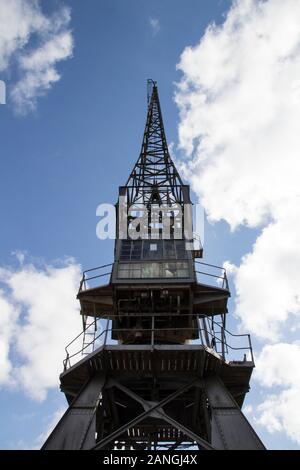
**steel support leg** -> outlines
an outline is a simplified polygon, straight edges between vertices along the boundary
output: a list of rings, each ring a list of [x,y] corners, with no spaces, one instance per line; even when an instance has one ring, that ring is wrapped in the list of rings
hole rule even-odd
[[[230,393],[226,388],[220,378],[216,376],[212,376],[204,379],[206,392],[211,409],[212,417],[212,439],[211,443],[213,447],[217,449],[240,450],[263,450],[265,448],[261,441],[242,412]]]
[[[190,388],[195,385],[201,385],[200,379],[193,379],[190,383],[186,384],[159,402],[150,402],[143,399],[131,390],[114,380],[109,381],[108,386],[114,386],[118,388],[143,406],[145,411],[136,417],[131,421],[120,427],[97,443],[94,449],[99,450],[105,448],[107,444],[113,441],[123,433],[149,416],[162,419],[181,431],[193,440],[197,442],[203,449],[210,450],[214,448],[211,445],[199,436],[166,414],[162,409],[162,407]]]
[[[95,437],[95,428],[96,412],[100,399],[105,380],[104,376],[94,376],[89,380],[81,390],[50,435],[41,450],[71,450],[90,449],[96,444]]]

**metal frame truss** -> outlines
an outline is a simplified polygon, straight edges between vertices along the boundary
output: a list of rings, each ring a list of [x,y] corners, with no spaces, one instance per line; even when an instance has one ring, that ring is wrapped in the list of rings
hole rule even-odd
[[[133,170],[130,175],[126,184],[127,190],[128,206],[142,204],[146,206],[151,203],[166,204],[183,203],[182,187],[183,183],[171,158],[169,152],[166,139],[156,82],[149,80],[152,89],[151,98],[148,107],[147,119],[143,139],[141,152]]]
[[[180,386],[165,398],[159,401],[152,401],[146,400],[116,379],[110,378],[106,380],[104,376],[96,374],[85,384],[45,443],[42,449],[87,449],[91,450],[114,449],[116,442],[123,442],[127,449],[138,449],[141,444],[132,442],[126,435],[129,430],[146,419],[153,418],[159,423],[164,422],[179,430],[182,436],[180,440],[170,443],[169,450],[179,448],[182,441],[188,441],[191,445],[196,446],[201,450],[234,449],[264,449],[264,446],[232,397],[220,379],[214,375],[203,379],[195,378]],[[198,387],[205,390],[210,418],[208,425],[211,430],[211,443],[166,413],[164,407],[193,387]],[[137,404],[137,415],[128,422],[118,427],[113,426],[111,432],[96,442],[96,418],[100,408],[103,407],[103,390],[109,391],[114,386]],[[151,442],[155,449],[160,446],[159,436],[152,435]],[[143,411],[139,414],[140,405],[142,406]]]

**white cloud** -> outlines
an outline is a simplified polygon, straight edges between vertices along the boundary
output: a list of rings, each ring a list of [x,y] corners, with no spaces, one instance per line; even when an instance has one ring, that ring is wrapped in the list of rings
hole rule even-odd
[[[236,314],[242,321],[242,326],[265,341],[278,341],[299,328],[300,308],[300,243],[300,191],[299,187],[300,161],[299,157],[300,139],[299,127],[300,113],[300,2],[296,0],[240,0],[234,1],[223,24],[209,26],[198,45],[183,50],[178,68],[182,71],[182,78],[177,88],[176,99],[180,112],[179,137],[181,150],[186,153],[185,170],[211,221],[226,220],[233,231],[240,225],[262,229],[251,251],[243,257],[239,266],[231,266],[237,292],[236,305]],[[293,395],[292,391],[280,395],[282,411]],[[281,422],[281,429],[288,433],[289,422],[278,418],[273,410],[273,417]]]
[[[67,404],[65,407],[61,407],[56,410],[51,414],[48,415],[45,421],[45,427],[43,431],[36,437],[31,440],[27,439],[27,437],[30,438],[30,436],[24,436],[24,438],[15,441],[9,442],[9,448],[15,450],[40,450],[42,446],[45,442],[48,437],[63,415],[67,408]],[[15,417],[16,421],[28,421],[28,424],[34,418],[34,414],[30,413],[32,414],[18,415]]]
[[[11,254],[16,257],[16,258],[20,264],[23,264],[25,260],[25,258],[26,256],[24,251],[16,250],[11,253]]]
[[[44,400],[48,389],[57,387],[59,374],[62,370],[62,362],[64,358],[66,344],[80,332],[82,326],[79,311],[79,306],[76,297],[80,276],[80,266],[69,262],[62,267],[47,266],[41,269],[26,263],[16,270],[4,268],[0,269],[0,281],[4,288],[1,293],[0,302],[1,316],[4,320],[0,338],[1,358],[2,363],[0,379],[2,384],[13,382],[15,386],[23,388],[33,399]]]
[[[46,17],[42,14],[38,2],[31,0],[1,0],[0,5],[0,71],[4,71],[9,65],[13,55],[17,51],[21,49],[27,44],[32,33],[35,32],[39,33],[49,26]]]
[[[0,293],[0,305],[1,319],[0,342],[0,384],[9,384],[11,381],[10,376],[12,368],[12,365],[9,359],[9,352],[10,344],[13,338],[14,330],[14,326],[18,318],[19,312],[18,308],[10,301],[6,299],[5,293],[1,288]]]
[[[299,327],[300,317],[300,293],[299,289],[300,281],[299,267],[300,263],[300,248],[299,244],[300,236],[300,206],[290,204],[278,220],[267,225],[262,231],[252,248],[252,252],[244,256],[239,267],[233,270],[233,274],[237,294],[236,305],[236,313],[242,321],[242,327],[250,331],[260,338],[275,341]]]
[[[0,71],[4,71],[10,68],[13,64],[18,66],[14,69],[13,77],[17,69],[19,77],[12,86],[11,97],[17,111],[23,114],[35,108],[38,97],[44,95],[60,78],[56,65],[61,61],[71,57],[73,49],[73,40],[70,28],[71,13],[69,8],[62,6],[51,15],[46,16],[42,11],[40,0],[1,0],[0,7]]]
[[[34,446],[35,449],[40,449],[53,430],[60,420],[65,412],[67,408],[68,407],[61,407],[48,417],[46,429],[39,435],[35,441]]]
[[[248,416],[250,416],[253,412],[253,406],[250,404],[249,404],[243,407],[243,413]]]
[[[152,32],[152,33],[155,37],[160,30],[160,22],[158,18],[151,18],[150,17],[149,22]]]
[[[259,416],[257,422],[264,426],[272,433],[280,431],[284,431],[293,440],[300,444],[300,414],[298,405],[300,393],[300,371],[299,367],[300,355],[300,344],[295,344],[279,343],[274,345],[268,345],[264,347],[257,360],[257,366],[255,376],[263,386],[270,388],[276,386],[280,388],[280,392],[268,394],[263,402],[258,407]]]

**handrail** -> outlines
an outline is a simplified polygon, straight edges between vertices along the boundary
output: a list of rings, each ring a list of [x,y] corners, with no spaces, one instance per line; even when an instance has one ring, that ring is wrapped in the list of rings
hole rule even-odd
[[[250,335],[246,333],[247,334],[236,334],[232,333],[224,327],[222,327],[222,325],[218,322],[217,322],[214,320],[212,320],[212,323],[218,326],[223,328],[225,332],[232,336],[237,337],[243,337],[250,336]]]
[[[143,317],[159,317],[163,316],[182,317],[193,317],[205,318],[209,318],[211,322],[212,317],[206,315],[193,312],[189,313],[185,313],[163,312],[152,313],[143,312],[142,314],[139,312],[128,312],[123,316],[130,317]],[[97,317],[97,320],[102,319],[107,319],[109,316],[109,319],[120,318],[120,314],[116,314],[108,313],[103,312],[102,314],[101,312],[101,316]],[[215,324],[220,327],[220,323],[219,323],[214,320],[214,324]],[[240,336],[239,334],[236,336]]]
[[[66,353],[67,353],[67,349],[81,336],[83,335],[85,331],[95,324],[97,321],[97,319],[96,319],[90,324],[89,324],[87,328],[86,328],[77,335],[65,348]]]
[[[214,278],[222,280],[222,288],[224,287],[224,283],[225,283],[226,289],[229,290],[228,280],[225,271],[224,276],[220,276],[209,273],[204,272],[195,270],[197,271],[194,271],[198,274],[201,274],[207,276],[214,277]]]
[[[79,287],[79,292],[81,292],[84,285],[84,290],[86,290],[86,282],[91,280],[106,276],[111,274],[111,271],[109,272],[104,273],[96,275],[96,276],[87,277],[86,274],[91,272],[95,271],[111,266],[113,266],[113,263],[109,263],[104,265],[93,268],[88,269],[84,271],[83,272]]]
[[[83,271],[82,279],[81,279],[79,288],[79,292],[81,292],[84,285],[84,291],[86,288],[86,282],[92,280],[107,276],[111,274],[112,271],[99,274],[93,276],[87,277],[86,274],[92,272],[108,267],[113,266],[113,263],[109,263],[104,265],[93,268],[88,269]],[[216,279],[220,279],[223,281],[222,286],[223,289],[224,283],[228,291],[229,287],[226,273],[226,269],[220,266],[215,265],[195,260],[195,263],[212,268],[217,269],[223,272],[223,276],[202,271],[195,270],[196,273],[212,277]]]
[[[227,277],[226,269],[223,267],[207,263],[195,260],[195,263],[210,267],[216,269],[217,269],[223,272],[223,275],[218,275],[201,271],[197,271],[196,269],[196,273],[197,273],[213,277],[224,280],[223,281],[222,284],[222,288],[224,287],[224,283],[227,290],[229,290],[228,278]]]
[[[98,340],[101,336],[105,334],[105,340],[102,346],[106,346],[107,334],[109,332],[130,332],[135,331],[151,332],[151,338],[153,335],[153,344],[155,344],[154,339],[155,332],[182,331],[198,331],[201,339],[203,333],[207,334],[214,342],[216,347],[216,342],[223,344],[226,348],[228,354],[228,348],[233,351],[240,351],[238,350],[250,351],[252,363],[254,363],[253,353],[251,339],[249,334],[234,334],[225,328],[221,326],[221,335],[225,332],[230,334],[231,336],[240,337],[248,337],[248,346],[238,347],[231,346],[225,339],[225,335],[221,338],[214,333],[211,333],[208,329],[196,327],[198,328],[189,327],[185,328],[136,328],[111,328],[104,328],[99,335],[76,352],[70,355],[68,351],[69,346],[75,342],[84,332],[82,332],[67,345],[65,349],[66,353],[66,358],[63,362],[64,370],[71,366],[70,360],[81,353]],[[85,331],[93,325],[98,320],[96,320],[88,326]],[[202,341],[203,345],[211,348],[212,344],[206,344]],[[217,322],[212,321],[212,324],[216,324],[220,326]],[[108,319],[107,324],[108,326],[109,321]],[[151,316],[150,314],[146,316]]]
[[[105,265],[104,265],[89,269],[88,269],[84,271],[83,270],[83,275],[85,275],[85,273],[92,271],[93,271],[106,267],[114,265],[112,264],[114,263],[110,263]]]
[[[197,328],[174,328],[150,329],[152,328],[147,329],[143,328],[142,331],[145,332],[149,331],[150,332],[161,331],[159,332],[166,331],[179,331],[181,330],[188,331],[186,330],[204,332],[205,330],[211,338],[223,343],[228,348],[235,351],[242,350],[246,351],[250,351],[252,360],[254,363],[253,357],[252,346],[235,347],[230,345],[226,342],[217,336],[202,328],[201,329]],[[125,332],[127,331],[132,332],[133,330],[132,328],[122,329],[109,328],[102,331],[94,340],[87,344],[77,352],[71,355],[67,351],[67,357],[65,361],[69,361],[74,357],[81,353],[97,340],[105,333],[113,331],[116,332]],[[247,336],[250,340],[250,335],[240,335],[243,336]],[[202,345],[209,347],[211,347],[207,345]],[[135,329],[138,331],[141,329]],[[103,346],[106,344],[104,342]]]
[[[108,272],[107,273],[99,274],[101,275],[94,276],[87,278],[83,279],[86,281],[87,281],[98,278],[103,277],[112,273]]]
[[[207,266],[219,269],[224,271],[225,273],[226,271],[227,270],[223,267],[207,263],[195,260],[195,263],[201,264]]]
[[[199,243],[199,247],[202,251],[203,249],[203,247],[201,237],[195,232],[193,232],[193,241],[195,241]]]
[[[222,276],[220,276],[209,273],[204,272],[200,271],[197,271],[196,269],[196,273],[197,273],[205,275],[219,279],[222,279],[223,281],[224,277]]]

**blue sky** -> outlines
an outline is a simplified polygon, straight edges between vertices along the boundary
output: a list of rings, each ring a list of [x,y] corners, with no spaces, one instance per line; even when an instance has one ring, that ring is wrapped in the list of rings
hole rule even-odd
[[[184,63],[179,71],[176,67],[186,47],[199,44],[209,24],[214,23],[221,28],[232,3],[228,0],[154,0],[150,2],[142,0],[64,0],[64,5],[70,9],[70,18],[65,26],[74,41],[73,52],[65,59],[54,64],[61,78],[41,96],[37,96],[33,109],[18,109],[11,95],[17,81],[22,79],[22,70],[17,64],[23,49],[33,50],[40,39],[36,31],[27,37],[26,44],[13,52],[9,64],[0,68],[0,79],[5,81],[7,88],[7,104],[0,106],[1,157],[0,162],[0,206],[2,215],[0,252],[1,268],[1,289],[13,305],[22,304],[18,325],[26,325],[28,302],[11,291],[21,285],[14,281],[14,273],[28,269],[34,282],[34,274],[69,262],[64,260],[72,258],[74,263],[87,268],[111,262],[113,258],[113,241],[101,241],[96,238],[96,207],[103,202],[115,203],[119,184],[123,185],[139,153],[146,115],[146,79],[151,78],[157,80],[168,142],[173,142],[176,149],[180,141],[177,130],[184,127],[182,113],[185,105],[175,104],[176,83],[188,78],[190,87],[189,67]],[[37,399],[29,392],[30,385],[23,386],[14,375],[14,380],[2,384],[0,405],[1,413],[0,447],[4,449],[33,447],[39,445],[42,436],[51,425],[54,414],[64,406],[65,401],[57,386],[46,385],[47,397]],[[218,215],[208,190],[205,194],[207,209],[215,223],[206,222],[205,239],[205,261],[221,264],[228,259],[233,267],[231,310],[235,309],[235,287],[242,291],[242,282],[239,276],[242,256],[252,251],[255,242],[272,216],[266,213],[261,221],[233,221],[225,212]],[[268,448],[299,448],[300,432],[292,441],[284,416],[276,417],[281,422],[270,431],[269,407],[262,421],[252,410],[264,402],[264,397],[281,393],[280,385],[270,378],[273,388],[264,388],[262,379],[253,381],[251,393],[247,401],[250,419]],[[61,8],[62,1],[48,0],[39,3],[43,15],[48,18]],[[10,343],[10,361],[17,372],[22,359],[19,345],[17,350]],[[261,352],[265,339],[253,334],[254,346]],[[236,331],[243,318],[232,318],[229,322],[230,328]],[[174,150],[179,159],[184,157],[185,143],[181,138],[181,149]],[[194,190],[194,201],[201,193],[194,179],[190,177]],[[61,328],[60,317],[48,321],[57,321],[56,327]],[[225,205],[226,193],[213,200],[223,200]],[[210,59],[208,55],[203,54],[204,66]],[[296,435],[295,426],[291,426],[290,434]],[[5,274],[12,280],[6,284]],[[245,210],[251,212],[251,207],[245,206]],[[191,153],[189,161],[196,157]],[[31,293],[35,296],[35,285]],[[49,288],[49,296],[54,295]]]
[[[69,2],[72,9],[72,26],[75,45],[73,59],[59,65],[62,79],[38,104],[36,111],[21,119],[16,117],[9,104],[1,109],[1,127],[5,156],[1,163],[1,186],[6,196],[2,209],[8,221],[12,214],[22,230],[15,231],[11,224],[5,224],[1,249],[2,258],[7,262],[11,251],[16,249],[31,251],[34,246],[35,256],[51,259],[65,255],[78,256],[83,264],[91,265],[103,260],[102,244],[95,238],[95,209],[101,201],[116,201],[118,186],[124,182],[139,153],[145,118],[146,104],[146,79],[154,77],[158,82],[169,142],[176,140],[178,113],[173,98],[175,81],[180,75],[176,70],[176,64],[185,45],[196,42],[207,23],[214,19],[220,20],[227,2],[205,2],[201,8],[197,1],[185,2],[171,2],[115,1],[89,1],[84,4],[80,0]],[[154,37],[148,20],[153,17],[158,18],[162,26],[158,34]]]

